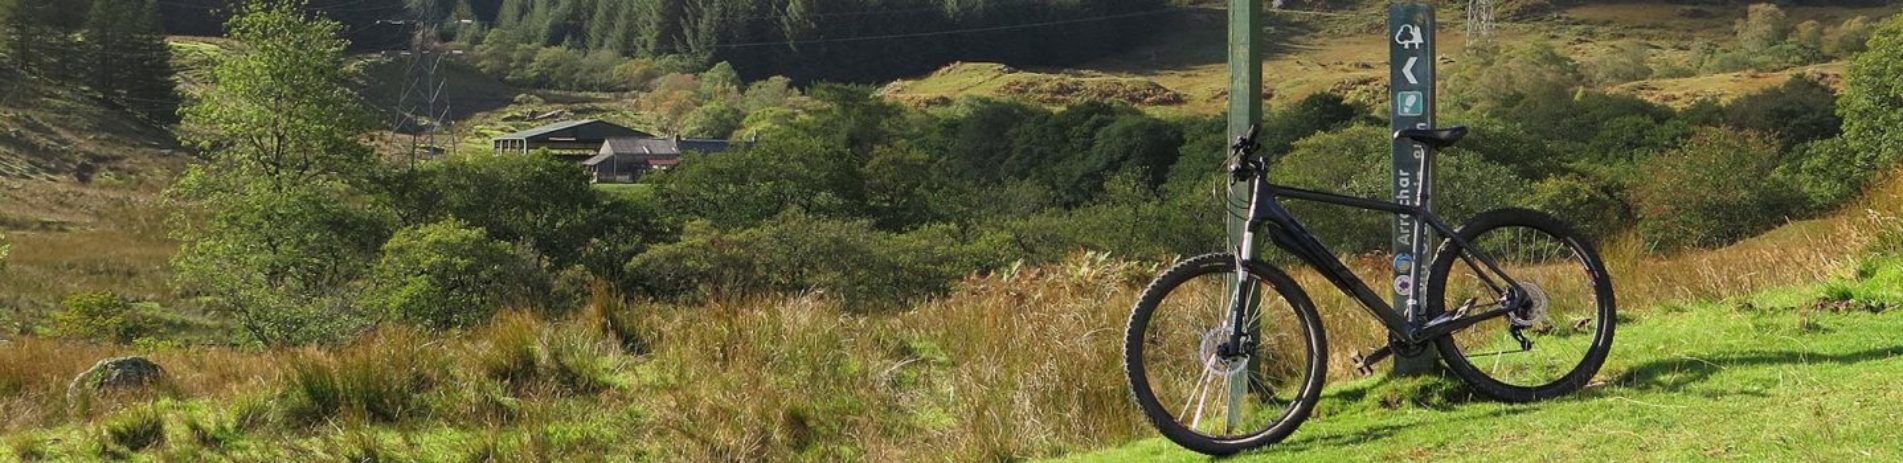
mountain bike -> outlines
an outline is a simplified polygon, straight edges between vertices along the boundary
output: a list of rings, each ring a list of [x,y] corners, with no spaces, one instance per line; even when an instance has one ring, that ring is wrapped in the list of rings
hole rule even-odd
[[[1253,259],[1259,231],[1266,232],[1269,242],[1306,264],[1372,314],[1388,332],[1387,345],[1354,362],[1364,372],[1389,355],[1416,356],[1433,346],[1448,371],[1482,394],[1507,402],[1532,402],[1572,393],[1590,382],[1608,356],[1615,333],[1615,302],[1611,280],[1592,243],[1559,219],[1526,209],[1503,209],[1480,213],[1456,231],[1434,214],[1430,206],[1434,153],[1466,137],[1467,128],[1398,130],[1393,137],[1423,145],[1416,153],[1421,162],[1420,189],[1402,202],[1387,202],[1270,184],[1267,161],[1257,153],[1254,130],[1236,141],[1229,164],[1230,184],[1247,183],[1251,191],[1243,235],[1236,252],[1196,256],[1172,266],[1148,286],[1133,309],[1125,339],[1125,367],[1136,404],[1161,434],[1185,448],[1210,455],[1227,455],[1276,443],[1286,438],[1309,417],[1323,390],[1328,359],[1324,329],[1315,305],[1295,279],[1269,262]],[[1390,304],[1355,274],[1282,205],[1283,198],[1397,214],[1414,230],[1416,252],[1424,252],[1424,231],[1445,237],[1432,259],[1424,262],[1405,252],[1395,257],[1395,292],[1407,295],[1405,303]]]

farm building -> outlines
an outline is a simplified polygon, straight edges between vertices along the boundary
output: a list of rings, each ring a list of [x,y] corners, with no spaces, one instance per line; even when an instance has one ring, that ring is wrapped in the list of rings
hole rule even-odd
[[[609,139],[600,146],[596,155],[583,163],[597,183],[631,183],[637,181],[649,171],[670,169],[678,165],[686,153],[703,153],[708,154],[724,152],[736,147],[737,143],[724,140],[699,140],[674,138],[625,137]]]
[[[605,121],[590,119],[555,123],[499,137],[493,140],[494,149],[498,154],[515,153],[525,154],[540,149],[548,149],[556,155],[578,161],[584,160],[598,152],[607,140],[615,138],[635,138],[654,137],[651,134]]]

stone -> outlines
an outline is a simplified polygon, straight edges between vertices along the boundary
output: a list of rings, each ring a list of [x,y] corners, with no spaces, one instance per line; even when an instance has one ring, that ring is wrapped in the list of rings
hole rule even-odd
[[[80,393],[110,389],[121,390],[136,390],[156,385],[165,379],[166,373],[162,367],[148,359],[136,356],[103,359],[89,369],[75,377],[69,385],[67,393],[68,403],[75,403]]]

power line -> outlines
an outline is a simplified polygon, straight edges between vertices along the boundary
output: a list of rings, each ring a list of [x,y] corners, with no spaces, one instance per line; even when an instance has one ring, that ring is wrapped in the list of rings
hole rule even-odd
[[[926,32],[837,38],[828,39],[773,41],[721,44],[712,45],[713,48],[747,48],[769,46],[840,43],[904,39],[1003,31],[1100,22],[1151,16],[1188,11],[1186,8],[1166,7],[1146,11],[1084,18],[1009,25],[946,30]]]

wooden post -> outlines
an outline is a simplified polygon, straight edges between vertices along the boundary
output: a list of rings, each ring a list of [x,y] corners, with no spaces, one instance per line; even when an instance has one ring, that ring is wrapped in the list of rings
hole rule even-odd
[[[1229,0],[1229,64],[1231,76],[1229,90],[1228,130],[1230,142],[1246,134],[1250,128],[1260,123],[1263,117],[1262,86],[1261,26],[1258,22],[1262,12],[1262,3],[1258,0]],[[1245,220],[1236,217],[1247,217],[1246,203],[1251,193],[1245,184],[1231,185],[1229,206],[1230,212],[1227,223],[1229,250],[1239,250]]]
[[[1262,14],[1262,0],[1229,0],[1229,61],[1231,77],[1229,90],[1228,139],[1232,142],[1248,133],[1251,128],[1261,123],[1263,118],[1261,37],[1262,28],[1259,22]],[[1249,182],[1231,184],[1229,194],[1227,221],[1228,249],[1234,252],[1242,252],[1244,248],[1241,243],[1247,223],[1248,210],[1247,206],[1252,193]],[[1243,373],[1231,376],[1228,386],[1229,410],[1239,410],[1242,406],[1241,402],[1251,386],[1249,382],[1255,366],[1254,359]],[[1247,305],[1257,305],[1256,295],[1251,291]],[[1231,412],[1229,426],[1236,426],[1237,415]],[[1259,333],[1259,327],[1251,327],[1252,331]],[[1252,259],[1258,256],[1250,255],[1241,257]]]

